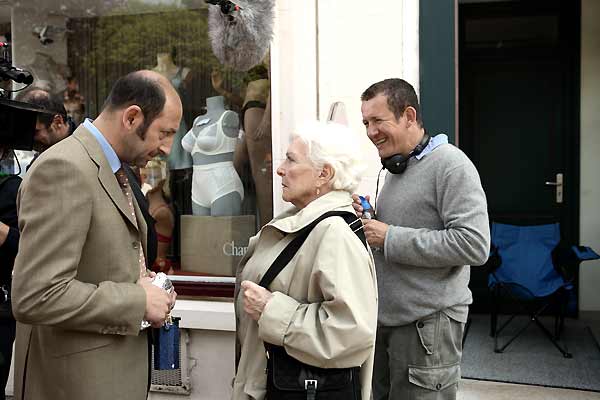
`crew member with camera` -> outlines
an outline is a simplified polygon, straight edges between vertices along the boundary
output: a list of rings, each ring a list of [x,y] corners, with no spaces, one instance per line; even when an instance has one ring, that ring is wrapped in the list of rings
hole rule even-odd
[[[361,96],[363,121],[369,138],[377,148],[384,168],[390,170],[377,202],[377,219],[364,220],[366,238],[371,246],[380,250],[374,252],[380,297],[373,381],[373,399],[425,399],[433,396],[437,399],[455,399],[460,373],[463,331],[472,297],[468,285],[470,272],[469,265],[482,265],[487,259],[490,243],[486,198],[476,168],[462,151],[448,143],[446,134],[429,138],[424,129],[416,93],[410,84],[400,79],[386,79],[369,87]],[[354,208],[360,216],[363,209],[356,194]]]
[[[40,153],[62,140],[72,133],[75,128],[68,116],[63,104],[59,99],[42,89],[33,88],[18,94],[15,100],[31,104],[47,111],[47,113],[38,113],[34,137],[34,150]]]

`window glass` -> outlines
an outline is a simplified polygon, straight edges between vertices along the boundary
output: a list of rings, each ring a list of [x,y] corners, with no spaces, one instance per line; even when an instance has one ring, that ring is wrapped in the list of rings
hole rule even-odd
[[[150,214],[155,218],[158,241],[158,256],[153,268],[177,275],[209,276],[214,278],[185,278],[189,281],[231,282],[233,280],[213,277],[234,277],[237,263],[245,253],[249,237],[255,234],[260,226],[272,219],[272,178],[270,116],[268,104],[270,91],[268,59],[246,71],[237,71],[220,63],[213,53],[209,36],[208,7],[216,7],[199,0],[76,0],[21,0],[11,5],[11,12],[0,12],[0,36],[11,43],[13,65],[31,72],[34,78],[33,87],[44,89],[61,99],[69,116],[78,125],[86,118],[93,119],[100,113],[103,103],[116,79],[134,70],[150,69],[165,75],[177,90],[183,103],[183,117],[169,156],[155,159],[138,172],[141,187],[148,201]],[[13,90],[24,86],[13,83]]]

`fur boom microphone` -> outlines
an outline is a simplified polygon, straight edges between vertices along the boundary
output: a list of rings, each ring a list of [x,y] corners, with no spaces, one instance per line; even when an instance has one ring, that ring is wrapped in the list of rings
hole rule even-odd
[[[209,35],[213,52],[220,62],[238,71],[245,71],[258,64],[263,60],[269,48],[273,33],[274,5],[274,0],[239,0],[234,3],[227,0],[206,0],[206,2],[220,7],[209,7],[208,23]]]

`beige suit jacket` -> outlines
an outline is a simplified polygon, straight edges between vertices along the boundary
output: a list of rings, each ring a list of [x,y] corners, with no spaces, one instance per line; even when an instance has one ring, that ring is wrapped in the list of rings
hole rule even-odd
[[[30,170],[21,186],[18,198],[19,226],[22,234],[14,270],[12,300],[13,311],[18,322],[15,352],[15,399],[40,400],[111,399],[141,400],[146,398],[148,363],[146,332],[139,333],[145,309],[145,292],[136,282],[139,276],[139,245],[145,249],[146,224],[134,199],[137,222],[132,219],[126,199],[98,142],[86,128],[80,126],[72,136],[55,145],[40,156]]]

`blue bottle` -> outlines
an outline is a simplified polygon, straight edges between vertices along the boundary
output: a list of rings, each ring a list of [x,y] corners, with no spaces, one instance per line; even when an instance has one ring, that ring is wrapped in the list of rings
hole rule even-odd
[[[367,219],[376,219],[375,213],[372,207],[365,197],[361,196],[359,196],[360,202],[361,200],[361,205],[363,209],[363,213],[362,218]]]

